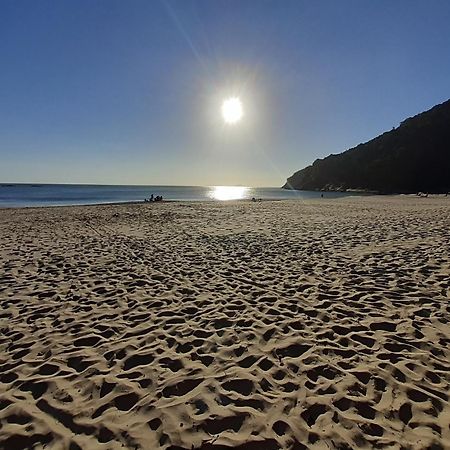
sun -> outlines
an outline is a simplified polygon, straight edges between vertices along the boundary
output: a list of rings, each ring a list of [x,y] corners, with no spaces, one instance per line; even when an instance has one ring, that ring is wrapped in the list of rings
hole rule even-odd
[[[241,100],[237,97],[231,97],[224,100],[222,104],[221,110],[223,118],[226,123],[231,125],[235,124],[241,120],[243,116],[243,108]]]

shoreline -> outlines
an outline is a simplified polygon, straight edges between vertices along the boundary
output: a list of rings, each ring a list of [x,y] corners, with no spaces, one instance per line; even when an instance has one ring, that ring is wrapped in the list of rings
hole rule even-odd
[[[17,207],[58,206],[139,202],[150,197],[152,193],[156,195],[162,195],[166,201],[222,201],[234,199],[246,199],[251,200],[252,198],[270,200],[320,197],[321,193],[313,192],[287,191],[280,188],[255,188],[240,186],[197,186],[189,187],[167,186],[148,186],[144,187],[128,186],[119,186],[43,185],[41,189],[35,189],[28,186],[18,187],[12,186],[0,191],[0,207]],[[326,196],[337,197],[347,195],[355,195],[357,194],[330,193]]]
[[[212,204],[229,204],[238,202],[241,203],[254,203],[252,199],[208,200],[204,199],[200,200],[174,200],[168,199],[161,202],[128,201],[118,202],[90,203],[71,204],[59,205],[15,206],[0,206],[0,210],[36,209],[49,208],[89,207],[104,206],[139,205],[150,205],[154,203],[163,204]],[[313,201],[336,200],[351,198],[403,198],[439,199],[450,197],[445,194],[430,194],[426,197],[415,194],[378,194],[350,192],[348,196],[337,197],[333,198],[324,196],[323,198],[301,198],[281,199],[277,198],[257,199],[256,203],[277,202],[306,202]]]

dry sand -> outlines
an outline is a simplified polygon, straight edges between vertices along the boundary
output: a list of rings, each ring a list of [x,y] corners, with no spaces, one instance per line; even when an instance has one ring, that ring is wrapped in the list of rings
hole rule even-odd
[[[330,449],[335,448],[450,449],[450,326],[450,199],[404,197],[354,198],[297,202],[162,204],[0,210],[0,448],[103,449],[271,449]]]

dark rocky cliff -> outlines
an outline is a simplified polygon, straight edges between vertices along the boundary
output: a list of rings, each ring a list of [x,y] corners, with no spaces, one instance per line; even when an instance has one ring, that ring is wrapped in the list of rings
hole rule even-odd
[[[331,155],[323,159],[318,159],[311,165],[295,173],[289,178],[283,188],[303,190],[350,190],[373,191],[381,193],[450,192],[450,100],[445,102],[402,122],[399,127],[383,134],[368,142],[357,146],[337,155]]]

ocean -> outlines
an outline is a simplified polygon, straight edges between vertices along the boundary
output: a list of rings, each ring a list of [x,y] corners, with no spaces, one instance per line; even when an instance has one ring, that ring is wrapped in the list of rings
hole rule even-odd
[[[179,201],[205,201],[248,200],[253,198],[265,200],[304,199],[317,198],[321,196],[321,192],[305,191],[294,191],[271,187],[218,186],[199,186],[113,185],[59,184],[11,184],[5,183],[0,185],[0,207],[22,207],[45,206],[80,205],[144,201],[152,195],[162,195],[164,200]],[[329,198],[340,197],[351,194],[328,192],[323,195]]]

